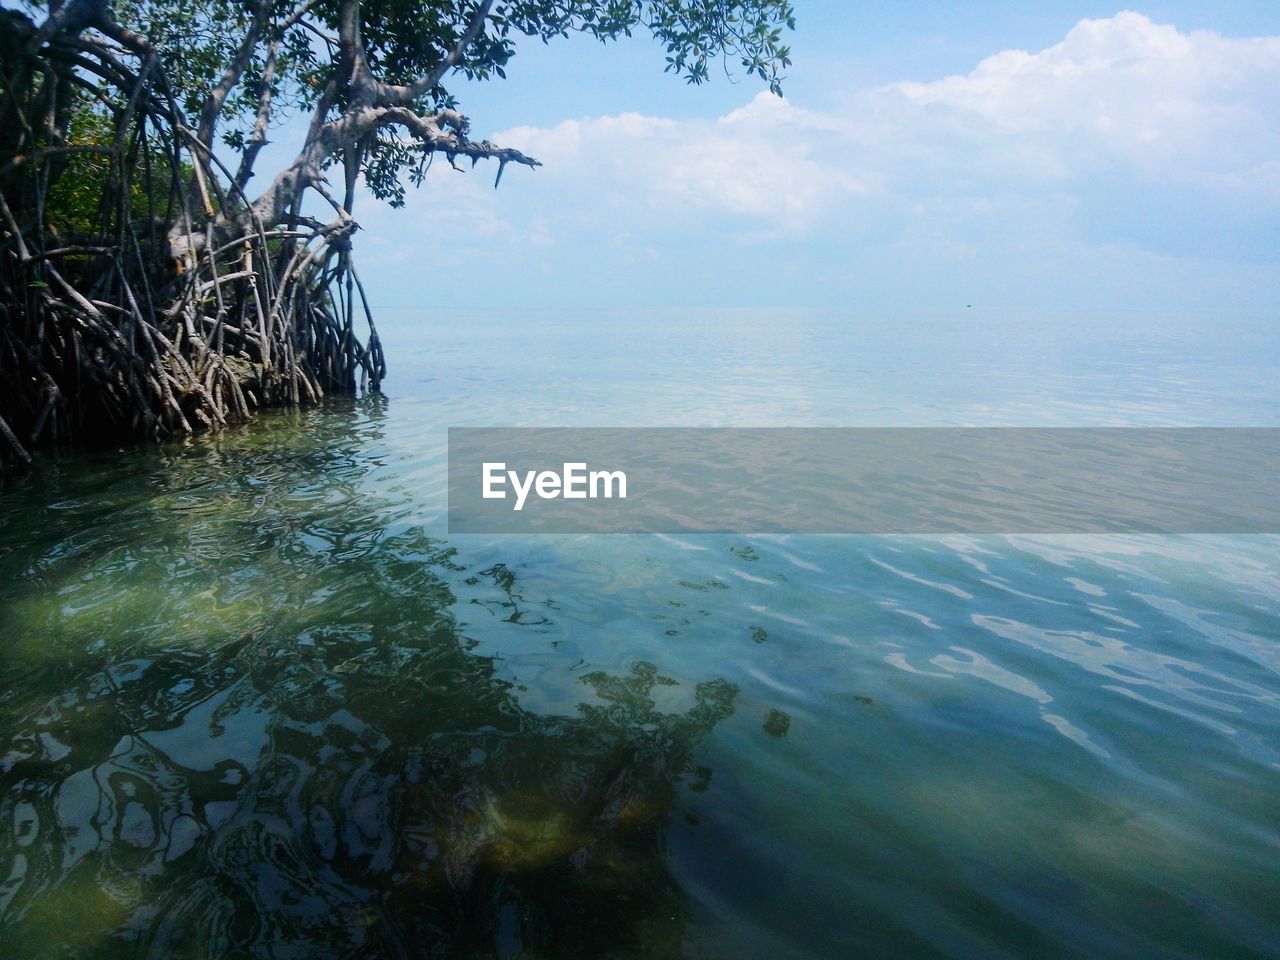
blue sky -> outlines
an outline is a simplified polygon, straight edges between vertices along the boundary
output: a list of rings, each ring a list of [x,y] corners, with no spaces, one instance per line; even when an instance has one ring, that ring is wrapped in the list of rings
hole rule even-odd
[[[362,270],[380,305],[416,305],[447,296],[449,304],[507,308],[789,307],[901,311],[979,308],[1027,310],[1223,310],[1273,313],[1280,304],[1280,7],[1273,3],[1156,3],[1128,11],[1098,4],[930,3],[867,5],[796,0],[799,21],[785,101],[721,76],[696,89],[662,72],[663,52],[644,36],[607,47],[580,38],[520,50],[504,81],[459,89],[475,133],[524,150],[545,162],[541,170],[509,169],[498,191],[483,166],[464,176],[440,163],[402,211],[360,200]]]

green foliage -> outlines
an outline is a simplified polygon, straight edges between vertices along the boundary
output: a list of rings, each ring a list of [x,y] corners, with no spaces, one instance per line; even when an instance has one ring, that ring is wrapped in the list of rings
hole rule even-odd
[[[780,95],[784,69],[791,64],[790,48],[782,40],[784,29],[795,29],[794,10],[789,0],[511,0],[496,3],[484,31],[470,46],[458,69],[469,80],[503,79],[520,37],[532,37],[547,42],[579,32],[606,43],[645,29],[666,47],[666,71],[683,76],[688,83],[698,85],[710,79],[710,69],[719,59],[728,74],[738,65]],[[475,1],[415,3],[411,0],[366,0],[361,9],[369,64],[390,83],[408,83],[438,62],[440,51],[453,49],[478,5]],[[364,175],[373,194],[397,207],[404,202],[404,176],[419,185],[429,162],[413,144],[386,134],[369,145]],[[429,106],[456,106],[446,87],[439,86],[428,96]]]
[[[340,112],[350,91],[341,88],[339,35],[343,0],[321,0],[286,31],[275,29],[298,9],[299,0],[114,0],[115,19],[150,40],[163,52],[165,71],[181,106],[190,115],[196,114],[255,24],[264,25],[242,77],[222,106],[221,142],[232,151],[243,151],[249,142],[262,90],[268,86],[272,95],[271,125],[278,127],[300,111],[313,110],[332,79],[340,89],[330,109]],[[666,50],[666,70],[696,85],[707,81],[718,64],[726,74],[742,73],[765,82],[777,94],[792,58],[782,36],[796,24],[791,0],[496,0],[482,29],[457,63],[457,72],[471,81],[503,77],[522,37],[548,42],[578,32],[606,42],[648,31]],[[483,0],[362,0],[359,15],[365,57],[372,72],[387,84],[406,84],[430,73],[464,36]],[[419,183],[427,161],[420,147],[386,129],[363,145],[363,176],[373,194],[396,205],[403,203],[405,182]],[[446,77],[414,106],[424,112],[458,105],[445,84]],[[273,58],[272,80],[267,85],[263,79]]]
[[[60,239],[94,236],[101,230],[104,195],[111,176],[112,157],[99,153],[76,153],[68,155],[65,168],[51,185],[45,201],[45,221],[47,232]],[[109,118],[101,114],[84,109],[74,113],[67,144],[74,146],[110,146],[114,136]]]
[[[257,4],[240,0],[115,0],[114,15],[121,23],[150,40],[162,52],[166,76],[182,109],[189,117],[197,114],[208,95],[238,51],[255,18]],[[223,142],[236,151],[243,150],[257,107],[259,91],[267,65],[268,42],[278,39],[272,89],[280,122],[296,111],[312,106],[328,66],[328,57],[322,58],[324,44],[316,45],[314,34],[297,26],[278,38],[262,36],[242,77],[222,108]],[[264,8],[278,22],[284,20],[297,5],[293,0],[270,0]]]
[[[667,71],[684,75],[691,84],[709,79],[708,63],[720,58],[737,60],[743,69],[766,82],[779,93],[783,70],[790,65],[790,50],[782,41],[782,29],[794,29],[794,11],[789,0],[504,0],[495,4],[484,33],[470,46],[460,67],[464,75],[474,80],[505,76],[504,68],[516,51],[516,39],[521,36],[538,38],[545,42],[577,31],[606,43],[645,29],[667,48]],[[451,50],[479,5],[473,0],[418,2],[411,0],[367,0],[360,10],[370,62],[389,82],[403,83],[425,72],[438,61],[441,51]]]
[[[123,190],[119,188],[120,178],[112,173],[117,159],[106,152],[76,152],[65,155],[63,169],[51,179],[44,203],[44,222],[47,233],[61,243],[114,242],[113,238],[102,236],[105,227],[125,217],[135,224],[144,223],[151,218],[166,219],[175,188],[172,164],[169,153],[159,145],[140,144],[137,149],[146,156],[134,155],[123,166],[131,173]],[[67,140],[68,146],[110,148],[117,137],[113,117],[82,102],[73,113]],[[192,174],[188,165],[180,168],[182,183]]]

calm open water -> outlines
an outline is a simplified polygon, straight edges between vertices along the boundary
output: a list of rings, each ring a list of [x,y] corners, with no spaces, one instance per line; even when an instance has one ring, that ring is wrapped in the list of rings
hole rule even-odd
[[[1030,958],[1239,958],[1280,956],[1280,537],[447,537],[444,521],[445,427],[458,425],[927,426],[1280,425],[1280,343],[1274,318],[954,315],[904,318],[795,314],[440,314],[402,310],[381,312],[393,370],[387,396],[264,417],[252,427],[184,444],[46,461],[0,498],[0,957],[49,957]]]

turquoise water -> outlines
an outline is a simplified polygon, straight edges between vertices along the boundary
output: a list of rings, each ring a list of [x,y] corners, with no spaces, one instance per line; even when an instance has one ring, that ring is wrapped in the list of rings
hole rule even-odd
[[[1280,537],[454,537],[444,530],[445,428],[459,425],[926,426],[1279,425],[1280,343],[1273,318],[1117,316],[877,316],[744,313],[513,315],[382,311],[392,370],[386,396],[267,416],[250,428],[179,444],[47,461],[0,495],[0,953],[6,957],[1222,957],[1280,957]]]

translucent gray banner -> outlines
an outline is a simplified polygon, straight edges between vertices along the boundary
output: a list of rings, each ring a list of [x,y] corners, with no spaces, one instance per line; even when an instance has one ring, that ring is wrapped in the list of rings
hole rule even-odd
[[[449,430],[449,530],[453,533],[665,533],[696,532],[845,534],[1047,533],[1280,533],[1280,429],[1256,428],[453,428]]]

